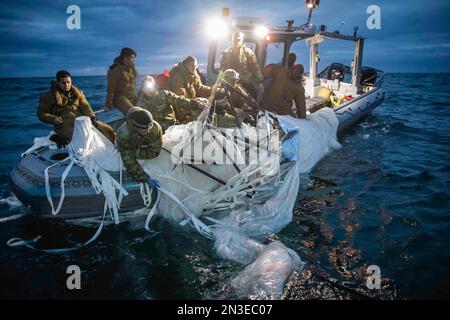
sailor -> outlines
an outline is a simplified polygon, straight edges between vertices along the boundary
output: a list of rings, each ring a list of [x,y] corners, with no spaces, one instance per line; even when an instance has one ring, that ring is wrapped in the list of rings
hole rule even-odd
[[[152,159],[158,156],[162,147],[162,128],[157,122],[153,120],[152,114],[147,110],[137,107],[132,107],[127,114],[127,122],[121,125],[118,130],[116,143],[121,154],[124,165],[127,171],[133,179],[139,182],[145,182],[149,180],[149,177],[138,162],[141,159]]]
[[[130,108],[134,107],[137,102],[136,85],[136,81],[137,71],[135,67],[136,52],[130,48],[122,48],[120,55],[114,59],[114,63],[110,67],[108,71],[108,77],[107,96],[104,108],[105,111],[109,111],[113,106],[120,110],[125,116]]]
[[[289,69],[294,66],[296,61],[297,57],[295,53],[291,52],[290,54],[289,52],[288,59],[288,67]]]
[[[271,83],[264,93],[262,104],[263,107],[270,111],[280,115],[290,115],[294,117],[302,119],[306,117],[306,109],[305,92],[301,82],[299,83],[294,82],[289,76],[289,71],[284,68],[282,64],[269,64],[263,71],[264,77],[273,78]],[[294,102],[296,111],[293,110]]]
[[[289,76],[294,82],[298,83],[302,83],[303,81],[304,66],[301,64],[296,64],[297,57],[295,53],[291,52],[288,56],[288,72]]]
[[[211,93],[211,87],[204,85],[197,70],[198,68],[197,59],[191,56],[189,56],[175,65],[173,67],[170,72],[170,75],[166,83],[166,89],[171,91],[181,97],[189,99],[202,98],[208,98]]]
[[[139,94],[139,98],[137,104],[138,107],[143,108],[151,112],[154,118],[161,126],[164,132],[170,126],[180,123],[186,123],[195,120],[204,108],[205,102],[201,100],[183,98],[168,90],[160,90],[155,82],[154,78],[150,76],[145,76],[142,81],[142,85]]]
[[[90,118],[93,125],[105,135],[108,139],[114,143],[115,137],[115,132],[110,126],[97,120],[95,114],[92,109],[83,92],[72,84],[72,75],[67,71],[61,70],[56,73],[56,80],[52,81],[50,90],[40,96],[37,114],[39,119],[43,122],[55,125],[54,126],[55,135],[50,138],[57,143],[59,147],[63,147],[71,141],[73,133],[75,118],[82,116],[86,116]]]
[[[234,69],[226,69],[223,74],[223,80],[216,94],[215,105],[215,122],[218,127],[227,127],[225,128],[240,126],[243,121],[253,123],[259,110],[255,107],[257,104],[253,98],[239,83],[240,80],[239,75]]]
[[[239,73],[242,85],[256,100],[258,92],[264,92],[263,78],[258,61],[254,52],[243,44],[244,36],[243,32],[234,32],[232,38],[232,45],[223,52],[220,64],[222,70],[232,69]]]

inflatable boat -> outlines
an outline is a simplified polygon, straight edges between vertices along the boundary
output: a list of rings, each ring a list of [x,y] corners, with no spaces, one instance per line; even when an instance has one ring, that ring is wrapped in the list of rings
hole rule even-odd
[[[284,46],[283,55],[280,60],[287,65],[287,58],[292,44],[298,41],[306,41],[310,49],[309,74],[304,77],[307,110],[311,116],[325,108],[333,111],[338,121],[337,131],[342,132],[355,125],[382,103],[385,94],[382,88],[383,72],[375,69],[362,67],[362,56],[364,39],[355,33],[349,36],[328,32],[323,25],[316,27],[309,24],[296,28],[290,21],[287,27],[272,27],[257,19],[241,18],[231,19],[226,15],[221,18],[231,30],[239,30],[245,33],[246,43],[255,50],[255,53],[263,68],[267,63],[268,48],[273,44]],[[84,169],[76,164],[72,167],[64,181],[64,202],[57,214],[52,214],[53,209],[49,200],[49,189],[51,200],[57,204],[62,194],[61,178],[67,168],[67,163],[60,162],[68,156],[67,150],[42,146],[25,154],[10,174],[10,183],[13,192],[23,205],[30,208],[31,212],[38,217],[52,219],[78,219],[102,216],[105,206],[105,196],[97,193]],[[338,63],[332,64],[320,72],[317,71],[318,45],[326,39],[349,41],[355,43],[355,53],[350,67]],[[141,186],[130,178],[124,170],[121,174],[117,172],[110,173],[113,178],[121,182],[128,194],[121,203],[119,214],[127,213],[142,209],[146,206],[142,197]],[[218,48],[223,46],[224,38],[212,39],[209,51],[207,71],[207,81],[211,84],[215,82],[218,75],[217,64]],[[205,175],[205,179],[211,181],[219,189],[225,182],[202,169],[202,164],[187,169],[199,175]],[[103,119],[116,128],[125,120],[106,115],[114,120]],[[333,96],[325,97],[319,94],[325,87]],[[174,173],[187,174],[178,167]],[[163,150],[161,155],[167,157],[167,151]]]

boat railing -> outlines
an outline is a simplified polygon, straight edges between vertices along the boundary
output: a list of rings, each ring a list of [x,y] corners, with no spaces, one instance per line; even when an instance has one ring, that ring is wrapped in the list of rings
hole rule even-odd
[[[375,81],[374,86],[375,87],[381,86],[383,84],[384,78],[385,73],[383,71],[376,69],[377,75],[377,80]]]

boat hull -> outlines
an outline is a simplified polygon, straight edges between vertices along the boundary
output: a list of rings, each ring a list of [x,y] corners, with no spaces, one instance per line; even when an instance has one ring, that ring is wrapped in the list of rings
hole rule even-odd
[[[46,195],[44,174],[45,168],[59,161],[52,161],[50,157],[61,154],[61,150],[52,150],[46,149],[40,152],[39,151],[25,155],[10,174],[10,183],[12,191],[15,195],[24,205],[30,209],[32,213],[43,218],[54,219],[74,219],[92,217],[102,215],[104,208],[105,197],[101,194],[97,195],[87,176],[82,168],[74,165],[65,181],[65,195],[63,204],[60,211],[55,215],[52,214],[52,209]],[[121,207],[120,213],[129,212],[143,208],[144,204],[140,194],[140,186],[129,178],[125,173],[123,176],[123,185],[129,194],[123,200]],[[50,190],[55,209],[61,197],[61,180],[62,172],[67,168],[67,162],[55,166],[49,170],[49,180]],[[120,178],[118,173],[110,173],[118,181]]]
[[[338,131],[340,133],[345,131],[349,129],[354,126],[361,121],[368,115],[378,106],[384,101],[385,93],[382,88],[376,88],[369,92],[358,97],[339,107],[334,110],[339,122]]]

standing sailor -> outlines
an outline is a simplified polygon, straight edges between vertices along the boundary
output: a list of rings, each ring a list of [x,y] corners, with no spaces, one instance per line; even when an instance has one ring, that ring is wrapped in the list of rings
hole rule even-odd
[[[256,100],[258,92],[264,92],[263,78],[258,61],[254,52],[243,44],[244,36],[243,32],[234,32],[232,38],[232,45],[223,52],[220,64],[222,70],[232,69],[239,73],[242,85]]]
[[[113,106],[117,108],[125,115],[126,115],[129,109],[135,106],[137,102],[136,85],[136,81],[137,71],[135,67],[136,52],[130,48],[122,48],[120,55],[114,59],[114,63],[110,67],[108,71],[108,77],[107,96],[104,108],[105,111],[109,111]]]
[[[295,82],[290,78],[290,71],[286,70],[282,64],[269,64],[263,71],[265,77],[272,77],[273,79],[271,83],[264,93],[262,104],[266,109],[279,115],[290,115],[294,117],[302,119],[306,117],[306,110],[305,91],[301,83]],[[296,77],[301,77],[301,74],[295,73]],[[296,111],[293,110],[294,102]]]
[[[155,121],[159,123],[164,131],[169,127],[178,123],[186,123],[195,120],[204,108],[204,102],[193,99],[185,99],[168,90],[160,90],[155,82],[154,78],[150,76],[145,76],[142,81],[142,86],[139,95],[137,106],[150,111],[154,117]]]
[[[51,140],[55,141],[59,147],[63,147],[71,141],[74,128],[75,118],[82,116],[86,116],[90,118],[94,126],[114,144],[115,132],[110,126],[97,120],[95,114],[92,109],[83,92],[72,84],[72,79],[71,74],[67,71],[61,70],[56,73],[56,80],[52,81],[51,89],[40,96],[39,104],[37,114],[39,119],[43,122],[54,125],[54,130],[56,134],[51,137]]]
[[[127,122],[121,125],[117,132],[117,145],[122,157],[124,165],[131,177],[138,182],[147,182],[149,178],[137,160],[152,159],[158,156],[162,147],[162,131],[161,127],[157,122],[153,120],[152,114],[147,110],[137,107],[132,107],[127,114]]]

